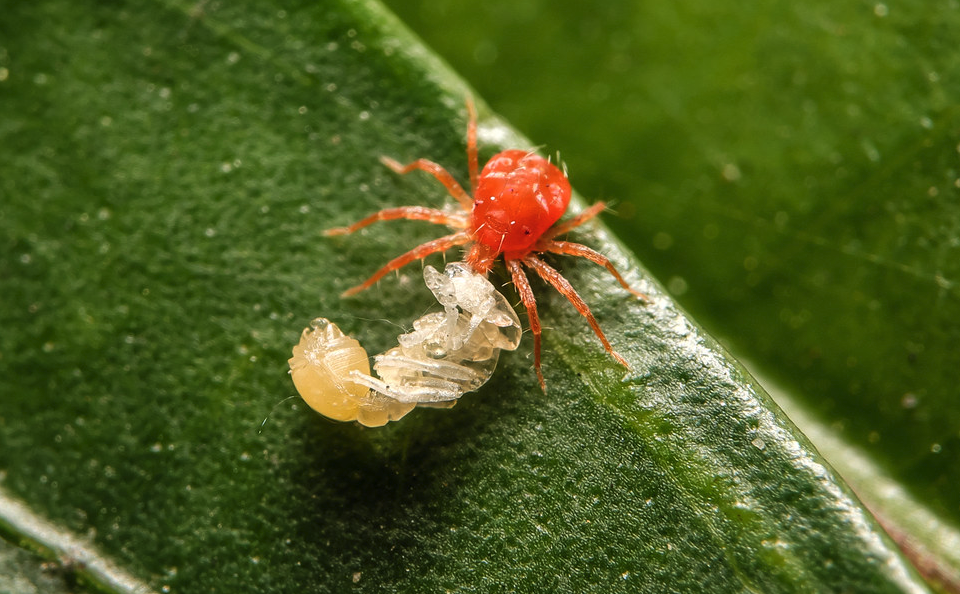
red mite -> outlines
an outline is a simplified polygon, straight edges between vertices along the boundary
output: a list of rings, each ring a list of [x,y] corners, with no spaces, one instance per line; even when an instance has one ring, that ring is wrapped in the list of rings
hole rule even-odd
[[[609,354],[623,366],[628,367],[626,360],[613,350],[586,303],[563,276],[539,257],[540,253],[556,253],[583,257],[606,268],[623,287],[641,299],[646,296],[631,288],[606,257],[585,245],[555,239],[598,215],[605,207],[604,202],[598,202],[575,217],[562,223],[556,223],[566,211],[571,197],[571,187],[564,173],[544,158],[524,150],[506,150],[495,155],[478,174],[478,161],[476,131],[476,111],[472,101],[468,99],[467,155],[472,193],[472,198],[443,167],[426,159],[419,159],[405,166],[387,157],[380,157],[383,163],[398,174],[405,174],[415,170],[425,171],[437,179],[460,204],[462,211],[452,213],[421,206],[408,206],[384,209],[349,226],[327,230],[326,235],[350,234],[377,221],[400,219],[418,220],[447,225],[457,232],[425,243],[390,261],[363,283],[346,291],[343,296],[352,295],[368,288],[388,273],[416,260],[461,245],[469,245],[465,260],[477,273],[487,275],[498,255],[503,254],[505,263],[527,312],[534,339],[534,362],[541,389],[546,390],[541,368],[541,327],[534,295],[522,266],[531,269],[568,299],[589,324]]]

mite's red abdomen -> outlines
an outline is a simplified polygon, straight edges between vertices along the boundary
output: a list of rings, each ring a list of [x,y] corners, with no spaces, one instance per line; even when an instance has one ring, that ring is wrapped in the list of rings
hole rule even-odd
[[[476,241],[489,247],[497,252],[514,252],[528,250],[565,212],[570,200],[571,188],[565,175],[555,166],[540,156],[521,150],[508,150],[495,155],[484,167],[479,176],[472,216],[472,228]]]

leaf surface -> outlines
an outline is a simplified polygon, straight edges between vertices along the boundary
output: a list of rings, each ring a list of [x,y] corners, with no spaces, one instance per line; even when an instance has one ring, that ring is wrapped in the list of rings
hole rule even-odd
[[[319,232],[398,202],[439,206],[450,200],[426,176],[397,177],[378,164],[379,155],[436,160],[464,179],[464,86],[377,3],[342,1],[294,5],[154,3],[80,6],[60,1],[15,6],[0,26],[1,109],[0,188],[0,328],[0,467],[4,501],[25,501],[32,512],[158,591],[339,592],[343,591],[798,592],[921,592],[926,590],[868,514],[759,386],[685,315],[628,253],[599,226],[575,236],[610,256],[653,303],[643,305],[590,263],[562,260],[563,272],[584,296],[630,370],[618,367],[563,298],[534,283],[544,322],[548,395],[540,393],[531,364],[531,341],[504,357],[493,381],[450,411],[422,410],[385,429],[368,430],[319,418],[296,399],[285,367],[290,349],[312,316],[325,315],[377,353],[391,345],[397,333],[432,302],[415,265],[351,301],[337,297],[390,257],[438,233],[428,225],[388,223],[345,238],[324,239]],[[528,143],[486,112],[482,122],[483,155]],[[24,539],[28,531],[18,515],[3,515],[4,533]]]

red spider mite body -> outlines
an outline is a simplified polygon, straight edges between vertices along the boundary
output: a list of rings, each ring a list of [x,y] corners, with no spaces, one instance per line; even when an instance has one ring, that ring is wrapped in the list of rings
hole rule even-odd
[[[488,162],[479,175],[471,219],[471,227],[476,241],[500,252],[509,253],[526,252],[566,212],[571,196],[570,184],[559,169],[538,155],[519,150],[507,150],[496,155]]]
[[[411,262],[459,245],[470,245],[465,260],[477,273],[487,274],[501,253],[527,313],[534,338],[535,368],[541,387],[546,390],[541,368],[541,326],[533,293],[523,268],[529,268],[568,299],[585,318],[605,348],[620,364],[627,366],[626,361],[612,348],[587,305],[563,276],[539,258],[540,253],[556,253],[583,257],[606,268],[625,289],[642,299],[647,298],[630,287],[605,256],[584,245],[553,239],[593,218],[605,208],[604,202],[597,203],[570,220],[556,224],[566,211],[571,197],[571,187],[564,172],[545,159],[531,152],[516,149],[503,151],[491,158],[479,174],[476,139],[476,111],[469,98],[466,105],[469,113],[467,152],[472,194],[468,194],[442,166],[422,158],[405,166],[387,157],[380,157],[383,163],[397,173],[404,174],[416,170],[426,171],[442,183],[462,207],[461,212],[452,213],[421,206],[409,206],[384,209],[347,227],[328,230],[327,235],[348,234],[377,221],[400,219],[419,220],[446,225],[456,230],[453,234],[425,243],[390,261],[363,283],[345,292],[346,297],[370,287],[385,275]]]

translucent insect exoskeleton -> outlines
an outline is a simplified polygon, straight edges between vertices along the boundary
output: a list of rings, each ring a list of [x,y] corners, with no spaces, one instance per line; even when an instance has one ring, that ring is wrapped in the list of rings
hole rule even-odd
[[[442,274],[428,265],[423,271],[426,283],[446,311],[428,314],[415,321],[413,331],[398,337],[398,346],[375,358],[374,370],[380,376],[361,379],[373,390],[402,402],[413,402],[422,406],[452,406],[463,394],[477,389],[488,381],[496,367],[500,350],[513,350],[517,348],[522,333],[518,316],[504,296],[497,291],[489,281],[462,263],[450,263]]]
[[[303,334],[289,361],[294,382],[298,391],[311,408],[332,419],[344,421],[356,420],[365,426],[380,426],[402,417],[416,406],[451,407],[463,394],[477,389],[488,381],[496,367],[500,350],[516,350],[522,333],[519,319],[507,300],[489,281],[462,263],[452,263],[441,273],[428,265],[424,270],[425,281],[445,310],[424,315],[413,323],[414,330],[398,337],[398,346],[375,358],[375,375],[371,375],[367,353],[356,340],[344,335],[334,323],[318,317]]]
[[[381,426],[392,420],[398,420],[414,408],[415,404],[404,403],[376,394],[371,395],[368,387],[351,379],[353,374],[370,375],[370,366],[367,351],[354,339],[345,335],[335,324],[324,318],[317,318],[311,322],[311,327],[304,330],[299,343],[293,347],[293,356],[289,361],[292,379],[301,397],[311,408],[329,418],[341,421],[356,421],[366,426]]]

